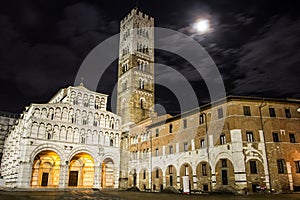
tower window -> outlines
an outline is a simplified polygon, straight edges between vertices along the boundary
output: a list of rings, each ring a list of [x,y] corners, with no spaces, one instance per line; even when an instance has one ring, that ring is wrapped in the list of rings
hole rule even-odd
[[[114,143],[112,138],[111,140],[110,138],[110,146],[113,146],[113,142]]]
[[[49,133],[48,132],[47,137],[48,140],[51,139],[51,133]]]
[[[144,109],[144,100],[142,99],[140,99],[140,108],[143,109]]]
[[[159,129],[157,127],[156,132],[156,137],[160,136],[159,135]]]
[[[203,124],[204,122],[204,114],[200,114],[199,119],[199,124]]]
[[[276,117],[276,115],[275,108],[269,108],[269,113],[270,117]]]
[[[140,89],[144,89],[145,83],[145,81],[141,79],[139,81],[139,87]]]
[[[159,169],[156,169],[156,178],[159,178]]]
[[[187,127],[187,120],[185,118],[183,121],[183,128],[186,129]]]
[[[251,116],[251,113],[250,106],[243,106],[244,115],[247,116]]]
[[[291,118],[291,114],[290,109],[285,109],[285,112],[286,118]]]
[[[218,111],[218,119],[223,118],[223,108],[219,108]]]
[[[172,133],[173,131],[173,125],[171,124],[169,124],[169,133]]]

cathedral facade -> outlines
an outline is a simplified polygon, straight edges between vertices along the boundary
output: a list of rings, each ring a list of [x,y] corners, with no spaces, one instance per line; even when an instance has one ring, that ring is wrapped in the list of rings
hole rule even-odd
[[[300,115],[299,111],[300,99],[273,99],[231,96],[203,106],[175,116],[167,115],[157,116],[154,111],[154,19],[134,9],[120,22],[120,40],[118,72],[117,115],[106,110],[107,96],[87,89],[82,85],[62,89],[46,104],[32,104],[26,108],[16,124],[6,137],[1,165],[1,173],[6,187],[29,188],[118,188],[123,189],[136,187],[143,191],[160,191],[169,187],[186,192],[210,192],[214,191],[251,192],[266,190],[277,192],[300,191]]]
[[[43,104],[31,104],[22,114],[17,123],[8,135],[5,141],[1,167],[1,174],[4,179],[6,187],[29,188],[54,188],[77,187],[100,188],[118,188],[120,157],[121,118],[115,114],[106,110],[107,99],[107,95],[102,94],[90,91],[82,85],[75,87],[70,87],[62,89],[47,103]]]

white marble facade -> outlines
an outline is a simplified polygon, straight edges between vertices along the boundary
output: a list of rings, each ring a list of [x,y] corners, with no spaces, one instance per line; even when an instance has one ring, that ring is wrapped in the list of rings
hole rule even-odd
[[[32,187],[56,187],[61,188],[70,187],[117,188],[118,186],[120,159],[120,148],[121,118],[115,114],[106,110],[107,95],[102,94],[91,91],[81,85],[74,87],[70,87],[62,89],[46,104],[32,104],[24,111],[15,127],[9,134],[5,142],[4,154],[2,159],[1,174],[5,182],[5,187],[31,188]]]

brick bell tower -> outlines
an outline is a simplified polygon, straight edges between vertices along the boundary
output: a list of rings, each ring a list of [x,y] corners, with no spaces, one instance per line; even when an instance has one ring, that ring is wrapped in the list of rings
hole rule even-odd
[[[118,75],[117,109],[117,114],[122,117],[123,127],[126,131],[130,125],[139,122],[150,117],[154,110],[154,19],[134,8],[120,23],[120,37],[119,52]]]

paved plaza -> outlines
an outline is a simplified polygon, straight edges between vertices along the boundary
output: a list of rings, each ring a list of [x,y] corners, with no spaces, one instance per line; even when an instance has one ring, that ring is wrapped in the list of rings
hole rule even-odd
[[[107,191],[103,192],[88,190],[84,191],[32,191],[24,192],[0,191],[0,200],[27,200],[31,199],[36,200],[44,199],[42,200],[77,200],[81,199],[92,200],[151,200],[155,199],[164,200],[203,200],[201,199],[218,200],[230,199],[237,200],[266,200],[270,199],[275,200],[282,200],[286,199],[291,200],[300,200],[300,194],[274,194],[270,195],[264,194],[249,195],[245,196],[224,195],[220,195],[214,194],[215,195],[203,194],[193,195],[173,194],[155,193],[137,192],[115,191]]]

